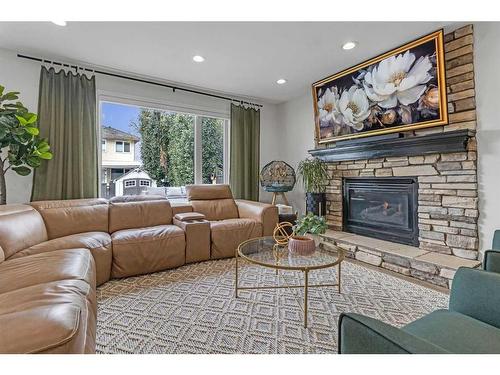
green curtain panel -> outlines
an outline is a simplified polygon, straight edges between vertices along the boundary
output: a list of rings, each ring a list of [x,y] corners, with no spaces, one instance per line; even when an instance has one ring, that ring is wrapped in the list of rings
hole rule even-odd
[[[230,153],[230,183],[234,198],[254,200],[259,200],[259,182],[260,148],[260,111],[250,108],[247,109],[241,106],[231,105]]]
[[[42,66],[40,76],[39,99],[38,111],[39,115],[39,125],[41,137],[48,138],[54,156],[51,161],[44,163],[35,171],[32,194],[32,200],[71,199],[98,197],[98,163],[96,117],[96,97],[95,76],[89,79],[84,75],[76,75],[63,71],[56,72],[54,68],[47,69]]]

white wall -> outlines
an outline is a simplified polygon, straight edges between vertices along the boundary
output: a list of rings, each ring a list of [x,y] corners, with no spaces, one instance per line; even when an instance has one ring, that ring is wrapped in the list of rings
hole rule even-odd
[[[159,107],[166,106],[195,113],[211,114],[215,116],[229,116],[230,110],[230,105],[228,101],[178,91],[174,93],[169,89],[138,82],[133,82],[128,80],[99,75],[95,78],[98,94],[102,98],[118,96],[123,100],[136,104],[138,98],[147,102],[152,102]],[[37,112],[40,63],[17,58],[15,52],[0,48],[0,84],[6,87],[6,90],[22,92],[20,98],[31,111]],[[276,127],[277,123],[276,106],[265,102],[261,112],[261,163],[263,167],[269,160],[277,159],[278,154],[276,146],[279,135]],[[8,203],[21,203],[28,202],[30,198],[32,185],[32,176],[21,177],[10,171],[7,175],[7,197]],[[262,192],[261,200],[270,201],[269,193]]]
[[[312,99],[311,93],[309,92],[293,100],[278,105],[277,112],[279,123],[278,127],[279,135],[278,142],[280,151],[279,155],[279,159],[289,163],[296,171],[299,162],[309,156],[307,151],[314,148],[314,119]],[[298,180],[294,189],[290,192],[286,193],[290,204],[302,215],[305,211],[305,192],[302,185],[302,181]]]
[[[16,91],[20,92],[20,99],[27,108],[33,112],[37,112],[38,102],[39,72],[39,65],[29,61],[17,58],[14,52],[0,49],[0,85],[4,86],[6,91]],[[28,201],[31,195],[32,181],[32,175],[21,177],[11,170],[7,172],[6,180],[7,188],[7,199],[8,203],[20,203]]]
[[[499,94],[500,76],[498,69],[500,65],[500,23],[481,22],[474,24],[475,47],[475,62],[476,105],[478,125],[477,129],[478,153],[479,213],[480,247],[481,251],[488,249],[491,244],[494,229],[500,229],[500,118],[498,109],[500,98]]]

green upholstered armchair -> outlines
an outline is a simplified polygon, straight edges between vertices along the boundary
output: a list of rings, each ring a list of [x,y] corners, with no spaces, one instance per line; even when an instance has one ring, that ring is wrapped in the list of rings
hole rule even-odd
[[[483,264],[483,268],[488,271],[500,273],[500,230],[496,230],[493,237],[492,246],[490,250],[486,250],[484,254]]]
[[[399,329],[372,318],[353,313],[341,314],[339,321],[338,352],[342,354],[411,354],[474,353],[500,353],[500,274],[477,269],[459,268],[453,280],[448,310],[437,310]]]

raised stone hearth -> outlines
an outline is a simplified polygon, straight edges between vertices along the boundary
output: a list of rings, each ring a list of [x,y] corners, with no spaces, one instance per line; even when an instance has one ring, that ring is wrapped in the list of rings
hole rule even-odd
[[[327,247],[331,244],[338,246],[345,250],[348,257],[404,275],[409,276],[447,288],[451,287],[451,282],[456,271],[460,267],[470,267],[472,268],[480,266],[480,261],[463,259],[458,257],[424,250],[415,247],[362,236],[355,234],[345,232],[329,230],[323,236],[323,246]]]

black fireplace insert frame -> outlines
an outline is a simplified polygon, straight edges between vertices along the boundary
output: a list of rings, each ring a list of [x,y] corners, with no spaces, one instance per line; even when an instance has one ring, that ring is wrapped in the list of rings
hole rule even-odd
[[[367,236],[389,241],[399,243],[415,246],[419,246],[418,215],[418,181],[417,177],[354,177],[343,179],[343,231]],[[395,226],[382,224],[372,225],[366,222],[358,222],[349,218],[350,190],[353,186],[359,189],[365,189],[371,192],[378,191],[385,191],[400,192],[408,195],[408,228],[403,228]]]

